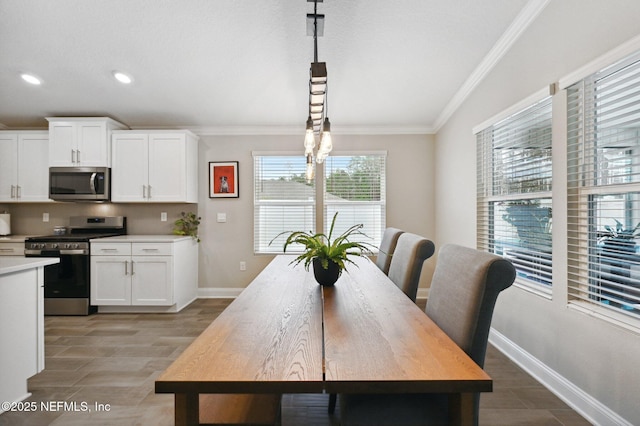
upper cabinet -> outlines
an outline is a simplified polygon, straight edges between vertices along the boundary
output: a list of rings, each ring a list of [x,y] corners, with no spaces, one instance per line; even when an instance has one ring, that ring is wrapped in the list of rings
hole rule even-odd
[[[111,167],[111,134],[113,130],[126,129],[128,126],[107,117],[47,117],[49,124],[49,167]]]
[[[0,131],[0,202],[44,202],[51,201],[48,196],[48,131]]]
[[[131,131],[113,131],[112,141],[111,202],[154,202],[158,203],[169,202],[197,203],[198,193],[198,157],[197,136],[186,130],[135,130]]]

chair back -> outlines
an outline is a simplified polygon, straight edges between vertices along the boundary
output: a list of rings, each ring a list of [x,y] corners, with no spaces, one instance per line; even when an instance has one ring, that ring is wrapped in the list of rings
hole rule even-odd
[[[388,275],[391,260],[396,247],[399,236],[405,231],[398,229],[399,228],[387,227],[384,232],[377,257],[376,264],[384,273]]]
[[[492,316],[497,298],[500,292],[512,284],[517,273],[511,262],[496,255],[457,245],[449,244],[440,249],[425,310],[426,314],[481,367],[483,368]]]
[[[388,276],[409,298],[415,302],[420,277],[424,261],[433,255],[435,247],[433,242],[425,238],[415,234],[405,232],[399,236],[394,253],[392,257],[389,269]]]

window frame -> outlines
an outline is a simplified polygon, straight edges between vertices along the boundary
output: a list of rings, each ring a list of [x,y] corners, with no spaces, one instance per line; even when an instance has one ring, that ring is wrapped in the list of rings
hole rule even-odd
[[[386,177],[387,151],[335,151],[321,164],[315,164],[316,172],[313,181],[313,200],[286,200],[271,201],[258,198],[257,159],[261,157],[292,157],[296,162],[305,163],[305,159],[300,152],[284,151],[253,151],[252,155],[253,159],[253,178],[254,186],[253,190],[254,228],[254,239],[253,246],[255,255],[268,255],[283,254],[282,245],[274,242],[271,246],[260,248],[264,245],[260,238],[262,229],[258,216],[259,209],[264,206],[271,206],[284,208],[305,206],[313,208],[313,227],[304,231],[321,232],[328,234],[331,223],[332,216],[327,219],[327,209],[332,206],[375,205],[380,207],[380,230],[379,235],[368,235],[369,239],[362,240],[378,248],[386,225]],[[368,156],[381,156],[383,164],[380,186],[380,200],[374,202],[368,201],[327,201],[326,180],[327,167],[335,157],[366,157]],[[292,246],[287,248],[287,253],[295,254],[301,252],[301,248]],[[338,225],[340,214],[333,237],[339,235],[342,231]],[[293,229],[282,230],[283,232],[304,230],[302,229]],[[304,173],[302,166],[295,174]],[[286,218],[282,216],[280,220],[286,223]],[[372,251],[375,255],[376,250],[372,247]]]
[[[606,251],[606,241],[601,236],[606,218],[616,220],[615,213],[622,212],[624,225],[640,219],[640,207],[630,207],[640,199],[640,180],[633,171],[638,169],[640,162],[640,90],[633,84],[629,94],[624,92],[625,78],[640,79],[640,51],[636,51],[615,62],[609,64],[566,87],[567,97],[567,113],[568,235],[568,305],[590,312],[604,319],[635,328],[640,325],[640,290],[640,275],[631,276],[632,268],[640,269],[639,238],[634,242],[638,259],[625,259],[620,249]],[[625,125],[609,126],[602,122],[603,117],[608,117],[608,123],[616,123],[615,112],[618,108],[625,112]],[[618,81],[614,95],[607,95],[606,79],[625,77]],[[606,157],[607,149],[623,153],[617,155],[619,162]],[[624,207],[613,210],[615,199],[620,195]],[[629,146],[626,135],[631,127],[635,133]],[[624,134],[623,145],[617,142],[616,137],[618,133]],[[624,100],[635,100],[630,110]],[[625,298],[627,290],[633,288],[632,296]],[[606,142],[613,134],[614,142],[608,146]],[[635,72],[625,76],[625,70]],[[607,100],[613,100],[613,104],[605,104]],[[628,201],[635,194],[635,202]],[[608,210],[606,197],[610,197]],[[613,223],[609,221],[608,227],[612,228]],[[628,276],[623,271],[629,269]]]
[[[551,185],[553,162],[552,123],[553,119],[552,98],[548,90],[541,90],[493,118],[474,128],[477,150],[477,248],[504,256],[513,262],[518,272],[515,282],[516,286],[544,297],[551,299],[553,288],[553,253],[551,236],[553,197]],[[504,169],[513,174],[529,173],[540,182],[536,186],[524,179],[519,183],[501,175],[495,166],[496,156],[505,147],[521,151]],[[540,220],[546,219],[546,224],[542,231],[529,231],[530,244],[526,243],[521,229],[531,221],[529,216],[540,215]],[[521,161],[528,157],[527,150],[549,150],[539,157],[538,164],[524,172]],[[527,218],[519,227],[514,219],[505,226],[502,222],[507,222],[508,209],[515,209],[510,219]],[[509,243],[509,232],[513,237],[514,244]],[[535,134],[544,132],[542,139]],[[549,250],[542,252],[542,247]]]
[[[313,196],[312,199],[288,200],[264,200],[258,198],[258,190],[259,180],[256,173],[258,168],[257,163],[258,159],[266,157],[274,159],[279,158],[288,158],[295,159],[296,163],[301,163],[300,168],[295,170],[296,174],[301,173],[303,177],[307,166],[304,157],[297,152],[257,152],[252,152],[253,162],[253,200],[254,220],[253,229],[254,233],[253,250],[255,255],[264,255],[283,254],[283,243],[279,241],[276,243],[264,245],[270,237],[262,238],[264,231],[258,216],[262,207],[272,207],[284,209],[288,207],[300,207],[307,208],[311,207],[312,214],[312,218],[308,221],[310,226],[305,231],[315,232],[316,227],[317,207],[317,197],[316,184],[315,179],[311,187]],[[294,229],[293,225],[290,230],[283,225],[278,231],[274,232],[273,238],[280,233],[290,231],[296,231],[302,229]],[[291,246],[286,253],[300,253],[302,249]],[[280,219],[281,223],[285,222],[284,214]]]
[[[373,245],[372,253],[376,254],[386,227],[386,179],[387,151],[336,151],[326,158],[323,164],[323,171],[322,194],[323,204],[322,208],[323,226],[324,231],[328,234],[335,211],[346,213],[344,207],[371,206],[378,206],[380,215],[377,219],[377,223],[372,231],[368,226],[366,222],[356,222],[366,224],[362,231],[371,239],[364,239],[359,242],[365,242]],[[336,158],[346,158],[349,157],[377,157],[382,164],[380,168],[381,173],[379,185],[380,200],[374,201],[359,201],[337,200],[329,201],[331,195],[327,190],[327,184],[329,176],[328,169],[332,163]],[[340,213],[336,221],[337,228],[334,232],[334,237],[338,235],[345,230],[347,225],[340,227]],[[339,206],[343,206],[342,210]]]

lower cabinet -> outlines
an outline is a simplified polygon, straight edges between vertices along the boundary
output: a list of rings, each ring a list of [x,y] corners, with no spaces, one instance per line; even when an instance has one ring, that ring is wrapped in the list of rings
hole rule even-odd
[[[110,306],[139,306],[171,307],[175,305],[176,312],[196,298],[197,286],[197,273],[193,274],[197,269],[197,247],[193,247],[196,243],[189,238],[180,242],[151,243],[147,242],[107,242],[91,243],[91,304],[99,307]]]
[[[8,273],[0,273],[0,332],[2,349],[0,351],[0,402],[14,402],[22,400],[30,395],[27,386],[27,379],[40,372],[44,369],[44,343],[44,267],[40,266]],[[4,411],[8,411],[3,403],[0,414]]]

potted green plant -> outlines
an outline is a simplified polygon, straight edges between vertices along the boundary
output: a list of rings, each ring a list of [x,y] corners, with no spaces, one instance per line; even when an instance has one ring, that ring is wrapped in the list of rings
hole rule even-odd
[[[173,234],[176,235],[190,236],[198,242],[200,242],[198,235],[198,227],[202,217],[198,217],[195,213],[191,212],[181,212],[181,217],[174,222]]]
[[[640,235],[640,222],[634,228],[626,229],[622,223],[616,219],[613,220],[616,222],[615,228],[608,225],[603,226],[607,232],[600,233],[599,241],[602,242],[605,250],[616,251],[635,252],[635,239]]]
[[[537,200],[523,200],[521,201],[512,201],[507,204],[506,213],[502,217],[503,220],[515,227],[520,241],[526,246],[551,247],[551,234],[550,230],[551,224],[552,211],[551,207],[542,207]]]
[[[357,236],[369,237],[361,231],[363,224],[353,225],[336,238],[332,239],[335,224],[338,213],[336,212],[332,220],[329,234],[297,231],[293,232],[286,231],[277,235],[270,244],[281,235],[289,233],[284,245],[284,253],[291,244],[299,244],[304,246],[304,251],[290,263],[297,265],[303,262],[307,272],[313,263],[314,275],[319,284],[329,286],[335,283],[348,263],[355,264],[348,256],[367,256],[372,254],[370,248],[375,246],[365,242],[350,241],[350,238]]]

